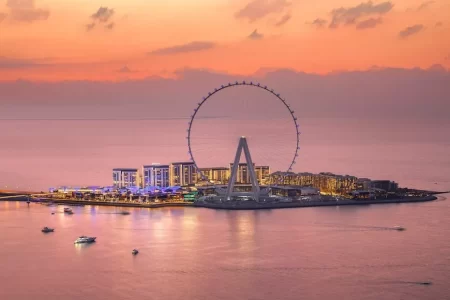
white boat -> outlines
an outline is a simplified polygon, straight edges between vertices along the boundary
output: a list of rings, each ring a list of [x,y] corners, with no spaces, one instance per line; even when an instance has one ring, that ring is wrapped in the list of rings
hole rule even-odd
[[[64,208],[64,213],[73,214],[73,212],[71,208]]]
[[[140,252],[136,249],[133,249],[132,252],[133,255],[135,255],[139,253]]]
[[[54,228],[44,227],[41,231],[45,233],[52,232],[54,232],[54,229],[52,229]]]
[[[402,231],[407,230],[403,227],[399,226],[394,226],[394,229],[398,231]]]
[[[82,243],[91,243],[96,241],[96,237],[81,236],[74,242],[75,244]]]

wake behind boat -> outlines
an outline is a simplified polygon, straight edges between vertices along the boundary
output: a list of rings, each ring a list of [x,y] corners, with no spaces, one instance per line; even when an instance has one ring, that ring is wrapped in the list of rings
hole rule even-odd
[[[77,244],[84,243],[92,243],[96,241],[96,237],[81,236],[73,243]]]

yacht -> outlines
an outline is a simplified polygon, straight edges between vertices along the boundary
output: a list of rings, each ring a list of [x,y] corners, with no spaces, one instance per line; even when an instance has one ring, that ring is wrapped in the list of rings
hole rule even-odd
[[[54,228],[44,227],[41,231],[45,233],[52,232],[54,232],[54,229],[52,229]]]
[[[75,244],[82,243],[90,243],[95,242],[96,238],[96,237],[81,236],[74,242]]]
[[[133,255],[135,255],[139,253],[140,252],[136,249],[133,249],[132,252]]]
[[[73,214],[73,212],[71,208],[66,208],[68,207],[64,208],[64,213]]]

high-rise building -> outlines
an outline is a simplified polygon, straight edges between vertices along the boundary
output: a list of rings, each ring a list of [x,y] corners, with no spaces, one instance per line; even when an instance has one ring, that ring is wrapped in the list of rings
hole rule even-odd
[[[169,165],[154,164],[150,165],[144,165],[142,170],[143,180],[143,187],[159,187],[164,188],[170,186],[169,169]]]
[[[230,169],[225,167],[216,167],[212,168],[201,168],[200,170],[204,176],[206,176],[208,180],[217,183],[223,184],[227,183],[230,176]],[[201,180],[201,177],[197,179]]]
[[[192,162],[175,162],[170,164],[169,173],[170,182],[170,186],[184,186],[191,185],[195,184],[197,178],[197,174],[195,164]]]
[[[260,185],[264,185],[268,183],[269,178],[270,174],[270,167],[268,166],[256,166],[255,169],[257,179]]]
[[[398,185],[396,182],[388,180],[372,180],[370,183],[370,187],[372,188],[381,189],[387,192],[393,192],[397,191],[398,187]]]
[[[248,184],[250,183],[250,175],[247,163],[239,163],[238,168],[236,180],[237,183]],[[268,166],[255,166],[255,164],[253,164],[258,182],[260,183],[258,184],[266,184],[269,178],[270,174],[270,167]],[[229,173],[230,171],[230,174],[234,163],[230,163]]]
[[[346,175],[335,175],[337,174],[323,172],[318,174],[306,173],[280,172],[276,172],[271,174],[270,174],[268,182],[273,185],[285,185],[306,186],[310,186],[319,189],[322,193],[341,194],[346,194],[356,189],[357,185],[357,177]]]
[[[238,166],[236,179],[236,183],[247,184],[251,183],[250,182],[250,176],[248,168],[247,163],[239,163]],[[230,163],[230,165],[229,169],[232,170],[234,164],[232,163]]]
[[[139,176],[138,171],[137,169],[127,168],[116,168],[114,169],[113,170],[113,186],[118,188],[127,187],[132,187],[139,186]]]

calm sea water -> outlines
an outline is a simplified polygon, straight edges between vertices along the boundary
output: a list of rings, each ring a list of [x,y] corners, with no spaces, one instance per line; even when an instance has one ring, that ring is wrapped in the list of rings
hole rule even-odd
[[[168,120],[0,120],[0,189],[41,190],[60,185],[74,186],[79,185],[112,185],[112,169],[119,167],[139,168],[146,164],[188,160],[186,137],[187,119]],[[450,120],[383,120],[380,115],[380,119],[351,119],[345,118],[325,119],[299,119],[301,132],[300,141],[301,149],[294,172],[332,172],[376,179],[390,179],[399,182],[402,186],[443,191],[450,191]],[[235,121],[222,118],[198,120],[192,137],[199,139],[193,148],[199,167],[226,166],[233,160],[240,135],[247,135],[253,161],[257,164],[270,165],[272,171],[286,170],[294,155],[296,138],[292,125],[276,120]]]
[[[15,202],[0,202],[0,299],[10,300],[111,299],[319,299],[384,299],[388,300],[409,299],[447,299],[450,294],[448,282],[450,275],[450,203],[441,196],[439,201],[429,203],[311,208],[258,211],[219,211],[191,208],[127,209],[131,215],[120,215],[117,208],[87,206],[74,208],[74,215],[64,215],[62,206],[48,207],[40,205]],[[97,236],[97,243],[90,245],[74,245],[73,241],[82,234]],[[55,227],[55,233],[45,234],[39,231],[44,226]],[[390,229],[397,224],[408,228],[402,232]],[[132,248],[138,248],[141,252],[134,257],[131,253]],[[425,281],[431,281],[432,285],[419,285]]]
[[[61,214],[62,208],[14,202],[0,202],[0,299],[12,300],[91,299],[318,299],[388,299],[447,299],[450,295],[448,280],[450,276],[450,203],[443,199],[429,203],[352,207],[332,207],[238,212],[188,208],[148,209],[130,209],[131,215],[119,215],[116,208],[79,206],[71,216]],[[60,120],[0,120],[0,187],[39,190],[58,185],[111,185],[111,168],[120,167],[137,167],[154,162],[165,163],[187,159],[186,132],[187,120]],[[301,151],[295,171],[328,171],[378,179],[396,179],[402,186],[450,191],[450,124],[448,120],[385,120],[379,119],[301,119]],[[250,123],[249,144],[255,163],[270,164],[273,171],[290,161],[288,149],[293,137],[286,131],[264,120],[255,120]],[[243,122],[229,127],[230,120],[223,120],[214,127],[206,125],[202,134],[211,139],[195,152],[224,164],[232,160],[236,146],[231,142],[221,145],[223,135],[215,133],[228,128],[231,136],[240,134]],[[98,243],[78,247],[72,243],[80,235],[98,236]],[[56,227],[55,233],[44,234],[39,230],[44,226]],[[408,229],[402,233],[390,229],[397,224]],[[137,248],[142,252],[136,256],[131,255],[132,248]],[[432,286],[419,285],[425,281],[432,281]]]

